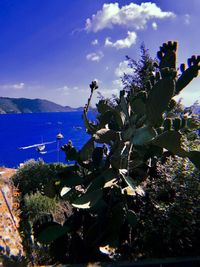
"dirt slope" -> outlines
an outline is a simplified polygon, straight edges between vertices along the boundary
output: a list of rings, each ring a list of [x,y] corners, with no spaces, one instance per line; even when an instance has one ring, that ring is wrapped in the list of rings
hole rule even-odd
[[[17,171],[14,169],[4,168],[0,168],[0,251],[6,253],[4,254],[9,253],[13,255],[23,254],[23,250],[21,242],[21,238],[18,232],[18,228],[17,227],[19,222],[18,215],[19,215],[18,204],[13,198],[13,196],[18,194],[17,190],[13,187],[10,181],[10,177]]]

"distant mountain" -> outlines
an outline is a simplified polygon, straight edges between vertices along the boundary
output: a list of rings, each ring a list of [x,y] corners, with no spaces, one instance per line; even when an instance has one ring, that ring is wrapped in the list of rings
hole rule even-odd
[[[65,107],[55,103],[47,100],[37,99],[17,98],[0,97],[0,114],[11,113],[30,113],[51,112],[61,112],[80,111],[84,109],[82,108],[72,108],[68,106]]]
[[[196,114],[200,114],[200,105],[196,105],[194,108],[194,111]]]

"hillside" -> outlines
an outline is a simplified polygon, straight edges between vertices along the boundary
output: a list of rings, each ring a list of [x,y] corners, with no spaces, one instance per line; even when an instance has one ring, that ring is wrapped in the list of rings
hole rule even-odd
[[[196,105],[198,106],[195,106],[194,111],[196,114],[200,114],[200,105]]]
[[[72,108],[68,106],[65,107],[55,103],[47,100],[37,99],[16,98],[1,97],[0,98],[0,114],[11,113],[31,113],[50,112],[62,112],[79,111],[82,109],[80,108]]]

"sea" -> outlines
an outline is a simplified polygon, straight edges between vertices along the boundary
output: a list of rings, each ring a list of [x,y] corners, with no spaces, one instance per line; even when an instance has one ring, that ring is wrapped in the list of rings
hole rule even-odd
[[[82,118],[82,112],[59,112],[55,113],[40,113],[18,114],[0,114],[0,166],[12,168],[16,168],[25,162],[31,159],[37,160],[41,159],[46,163],[61,162],[66,163],[65,154],[60,149],[61,146],[65,144],[70,140],[77,149],[80,149],[90,137],[86,132]],[[46,142],[50,144],[46,144],[42,154],[38,153],[36,144],[41,144]],[[56,137],[60,132],[64,138],[58,141]],[[94,112],[89,114],[91,120],[94,120]]]

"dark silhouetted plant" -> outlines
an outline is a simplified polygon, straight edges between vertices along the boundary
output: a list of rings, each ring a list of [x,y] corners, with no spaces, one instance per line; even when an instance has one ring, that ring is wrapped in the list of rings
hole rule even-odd
[[[90,84],[91,93],[83,113],[83,118],[86,129],[91,137],[79,152],[71,142],[62,147],[68,160],[75,160],[75,165],[69,166],[64,169],[63,173],[44,187],[47,196],[52,197],[52,191],[63,199],[70,202],[73,207],[73,213],[67,217],[63,225],[56,223],[51,216],[41,217],[34,225],[34,236],[38,242],[51,244],[56,261],[73,263],[109,259],[136,259],[140,257],[159,257],[187,255],[196,254],[199,241],[195,237],[199,235],[198,211],[200,186],[198,178],[200,166],[200,155],[197,135],[195,139],[196,144],[193,146],[190,142],[191,135],[199,128],[199,121],[198,117],[185,111],[177,113],[177,104],[173,97],[183,90],[198,74],[200,67],[200,57],[192,56],[188,61],[188,68],[181,64],[181,74],[176,67],[177,42],[169,42],[163,44],[157,54],[158,60],[155,64],[148,59],[149,67],[141,66],[141,72],[138,78],[138,83],[130,83],[130,87],[120,91],[120,95],[116,105],[110,105],[107,100],[100,100],[97,105],[98,114],[95,122],[91,122],[88,117],[88,111],[92,95],[98,87],[95,81]],[[190,178],[186,173],[185,161],[192,168],[194,176]],[[58,244],[65,248],[65,254],[60,253],[56,248]],[[170,168],[175,168],[176,167],[177,173],[174,178]],[[177,156],[181,161],[182,167],[178,168]],[[192,193],[193,183],[197,191],[196,195]],[[190,235],[190,231],[193,226],[192,237]],[[184,181],[183,188],[180,179]],[[146,72],[148,79],[144,78]]]

